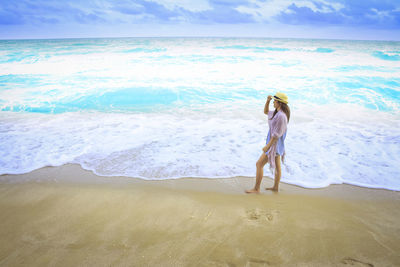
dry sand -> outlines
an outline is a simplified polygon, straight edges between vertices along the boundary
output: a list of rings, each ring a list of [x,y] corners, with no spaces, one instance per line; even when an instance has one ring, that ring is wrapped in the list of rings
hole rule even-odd
[[[245,195],[244,190],[253,187],[254,178],[239,177],[227,179],[199,179],[189,178],[173,180],[153,181],[119,177],[99,177],[72,164],[59,167],[48,167],[23,175],[0,175],[0,266],[400,266],[400,192],[363,188],[347,185],[337,185],[322,189],[306,189],[281,183],[281,193],[264,192],[259,195]],[[264,178],[263,187],[272,185],[272,179]]]

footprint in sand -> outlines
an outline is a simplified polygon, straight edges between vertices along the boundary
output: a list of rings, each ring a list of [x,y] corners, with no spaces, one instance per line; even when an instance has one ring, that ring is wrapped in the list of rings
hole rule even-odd
[[[277,220],[278,218],[279,211],[277,210],[265,210],[255,209],[251,209],[246,211],[246,216],[248,220],[262,222],[273,222]]]
[[[347,265],[363,267],[372,267],[375,265],[368,263],[367,263],[351,258],[346,258],[342,260],[341,263]]]

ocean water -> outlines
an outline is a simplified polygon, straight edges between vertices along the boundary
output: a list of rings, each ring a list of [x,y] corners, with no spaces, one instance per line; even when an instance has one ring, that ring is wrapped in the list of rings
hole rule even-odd
[[[291,114],[286,141],[286,161],[283,166],[282,181],[310,188],[315,188],[344,183],[374,188],[400,189],[400,42],[273,39],[208,38],[124,38],[114,39],[4,40],[0,41],[0,174],[21,174],[46,166],[57,166],[68,163],[76,163],[99,175],[136,177],[155,180],[185,177],[221,178],[239,176],[255,177],[255,163],[262,152],[268,128],[263,109],[268,95],[281,91],[288,95]],[[265,174],[272,176],[266,165]]]

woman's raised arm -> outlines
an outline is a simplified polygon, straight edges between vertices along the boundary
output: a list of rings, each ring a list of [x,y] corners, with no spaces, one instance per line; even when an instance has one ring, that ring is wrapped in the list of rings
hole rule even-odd
[[[264,114],[268,115],[269,111],[269,105],[272,98],[272,97],[273,96],[269,95],[266,102],[264,109]]]

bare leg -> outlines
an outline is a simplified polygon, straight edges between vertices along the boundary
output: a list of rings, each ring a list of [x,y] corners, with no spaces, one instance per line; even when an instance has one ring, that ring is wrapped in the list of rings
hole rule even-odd
[[[266,188],[266,190],[270,190],[276,192],[280,191],[279,190],[279,185],[281,177],[281,156],[279,155],[278,154],[275,158],[275,165],[276,167],[275,172],[275,176],[274,183],[273,187]]]
[[[263,153],[258,160],[256,164],[256,183],[253,189],[247,190],[244,192],[249,193],[259,193],[260,191],[260,187],[263,176],[263,169],[265,165],[268,161],[268,158],[266,154],[264,153]]]

